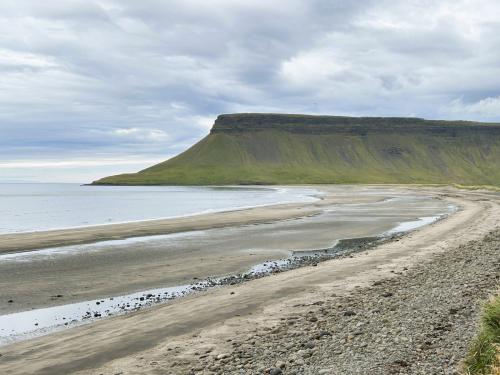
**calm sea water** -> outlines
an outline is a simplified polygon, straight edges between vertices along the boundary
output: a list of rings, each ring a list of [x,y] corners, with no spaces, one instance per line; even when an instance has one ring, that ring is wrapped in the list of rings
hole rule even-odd
[[[280,203],[313,201],[317,190],[302,188],[234,187],[174,187],[152,186],[127,187],[99,186],[81,186],[77,184],[6,184],[0,184],[0,233],[12,233],[125,222],[181,216]]]

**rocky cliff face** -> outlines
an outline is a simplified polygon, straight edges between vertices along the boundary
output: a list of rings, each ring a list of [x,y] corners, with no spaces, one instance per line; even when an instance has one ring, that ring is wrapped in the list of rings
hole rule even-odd
[[[479,185],[483,184],[500,186],[500,124],[494,124],[460,121],[438,121],[415,118],[348,117],[269,114],[231,114],[218,117],[209,135],[186,151],[174,158],[136,173],[109,177],[95,182],[99,184],[172,184],[183,185],[247,184],[350,183],[426,183]]]
[[[250,114],[230,114],[218,116],[211,130],[211,134],[222,133],[249,132],[264,130],[280,130],[294,133],[311,134],[324,134],[339,133],[362,134],[370,132],[389,133],[396,131],[405,133],[414,132],[420,132],[434,134],[447,134],[451,136],[469,131],[476,132],[497,134],[500,130],[500,124],[463,121],[447,121],[427,120],[420,118],[390,117],[359,117],[292,115],[276,114]]]

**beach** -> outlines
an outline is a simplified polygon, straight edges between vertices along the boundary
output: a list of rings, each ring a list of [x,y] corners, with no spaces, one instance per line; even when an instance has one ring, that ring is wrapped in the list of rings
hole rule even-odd
[[[358,202],[354,201],[351,187],[347,189],[351,196],[339,194],[338,186],[318,202],[304,204],[262,208],[217,214],[222,219],[212,218],[215,231],[232,220],[227,217],[233,215],[238,228],[234,234],[246,248],[257,238],[260,231],[266,239],[266,226],[270,226],[269,234],[275,232],[277,226],[287,224],[281,229],[296,232],[299,228],[286,226],[299,223],[307,231],[321,223],[319,233],[332,223],[326,219],[310,224],[306,218],[315,219],[331,207],[337,207],[348,199],[350,204],[380,204],[395,192],[403,196],[420,195],[433,198],[429,201],[442,204],[441,208],[452,206],[458,209],[437,221],[398,238],[362,252],[234,285],[210,289],[133,313],[113,317],[48,335],[0,347],[0,370],[6,374],[29,373],[85,373],[89,374],[142,373],[216,373],[222,369],[221,364],[236,366],[235,362],[224,358],[232,358],[230,340],[266,331],[291,314],[304,314],[311,304],[332,300],[332,294],[344,296],[356,289],[367,287],[379,280],[397,277],[403,268],[407,270],[472,240],[480,240],[498,225],[500,218],[497,194],[461,191],[456,189],[431,187],[425,188],[371,187],[379,192],[362,197]],[[90,282],[88,292],[74,296],[74,300],[109,295],[133,288],[139,288],[170,282],[158,275],[165,273],[165,266],[156,258],[152,264],[145,261],[143,270],[136,270],[150,279],[145,284],[137,283],[138,276],[126,268],[120,278],[115,269],[109,269],[109,285],[118,286],[116,290]],[[274,248],[270,246],[270,252],[256,256],[255,249],[245,255],[240,253],[231,261],[232,247],[221,248],[212,259],[223,256],[225,266],[210,268],[210,253],[202,268],[192,258],[193,268],[179,269],[179,274],[168,273],[172,278],[170,283],[179,282],[180,273],[193,276],[197,264],[199,271],[207,265],[208,273],[236,272],[264,259],[283,257],[290,247],[277,245],[283,241],[279,237]],[[32,293],[43,270],[34,268],[32,278],[18,279],[19,283],[12,283],[15,272],[9,276],[12,287],[19,299],[19,306],[2,307],[8,312],[26,308],[31,303],[34,308],[67,302],[67,300],[46,302],[47,293],[54,293],[61,285],[45,283],[50,286],[37,297]],[[362,230],[365,235],[393,228],[395,221],[378,219]],[[400,221],[406,221],[413,217],[425,216],[411,213],[406,208],[399,210]],[[255,366],[275,366],[262,356],[255,359]],[[243,236],[245,229],[260,226],[256,236]],[[77,281],[91,280],[88,273],[75,271]],[[296,248],[307,247],[311,244],[291,238]],[[130,259],[129,265],[142,266],[136,259]],[[431,205],[426,210],[426,216],[437,208]],[[67,236],[71,244],[75,239],[75,233]],[[327,238],[320,239],[313,244],[326,243]],[[170,231],[172,223],[160,229]],[[349,237],[361,236],[354,230]],[[250,366],[246,369],[251,373],[257,369]],[[80,348],[78,355],[73,352],[76,347]],[[110,224],[105,230],[116,229]],[[160,264],[157,271],[151,265]],[[203,272],[195,277],[204,278]],[[66,265],[60,269],[64,275]],[[244,371],[244,367],[232,367]],[[103,280],[97,275],[94,280]],[[108,264],[114,263],[112,256]],[[71,295],[62,294],[66,299]],[[425,206],[420,201],[416,205]],[[339,228],[343,233],[347,228]]]
[[[396,189],[352,187],[348,189],[341,187],[324,187],[322,199],[309,203],[279,205],[170,219],[62,230],[0,236],[0,273],[0,313],[10,313],[102,298],[109,298],[156,288],[186,285],[210,278],[240,274],[246,272],[256,265],[287,258],[292,254],[331,248],[340,240],[376,236],[398,227],[400,222],[412,222],[421,217],[433,218],[448,212],[448,203],[429,195],[401,191]],[[58,238],[63,247],[44,248],[46,238]],[[82,245],[74,244],[87,241],[90,235],[91,239],[101,238],[114,239]],[[28,251],[24,250],[36,245],[41,249]]]

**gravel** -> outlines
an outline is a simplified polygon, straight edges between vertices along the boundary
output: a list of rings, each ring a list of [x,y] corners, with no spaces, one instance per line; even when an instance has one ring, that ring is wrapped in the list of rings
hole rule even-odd
[[[500,230],[496,230],[480,241],[474,241],[435,256],[394,277],[377,282],[367,288],[357,288],[348,296],[336,296],[310,305],[304,314],[302,309],[296,314],[292,311],[275,326],[243,337],[235,335],[231,343],[232,350],[221,355],[214,352],[200,355],[197,361],[178,362],[172,373],[179,374],[282,374],[286,375],[331,374],[458,374],[469,345],[476,332],[481,302],[498,287],[500,275]]]

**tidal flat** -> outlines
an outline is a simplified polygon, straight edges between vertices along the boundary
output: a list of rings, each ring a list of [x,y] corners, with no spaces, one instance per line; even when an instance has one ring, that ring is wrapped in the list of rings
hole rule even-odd
[[[275,211],[276,217],[269,216],[273,206],[231,212],[230,215],[241,216],[235,225],[217,227],[219,217],[229,213],[212,213],[214,227],[200,230],[196,215],[189,218],[193,226],[190,230],[172,233],[26,251],[10,252],[0,255],[0,322],[4,322],[0,330],[4,343],[33,334],[45,334],[54,328],[65,328],[128,311],[135,311],[154,304],[167,302],[176,297],[211,286],[237,282],[229,278],[254,278],[257,269],[260,273],[273,272],[281,263],[283,269],[294,268],[303,264],[300,257],[322,254],[322,260],[329,259],[328,249],[334,249],[340,240],[361,238],[382,238],[395,233],[411,230],[434,221],[453,212],[457,207],[429,193],[405,191],[396,188],[366,187],[321,187],[321,199],[307,203],[282,205]],[[170,219],[169,231],[178,222],[187,218]],[[200,222],[210,222],[210,215],[202,215]],[[104,226],[112,234],[114,226]],[[257,220],[263,213],[265,221]],[[38,236],[44,237],[45,233],[39,231]],[[296,215],[297,208],[302,215]]]

